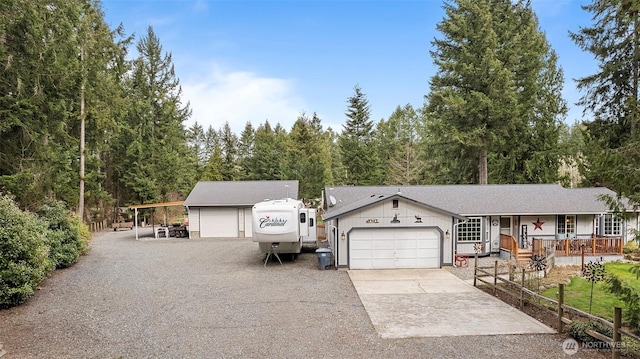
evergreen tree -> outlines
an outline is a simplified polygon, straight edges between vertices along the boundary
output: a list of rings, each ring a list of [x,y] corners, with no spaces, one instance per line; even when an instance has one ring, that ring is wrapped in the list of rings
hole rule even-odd
[[[238,156],[238,138],[231,130],[229,123],[227,121],[219,133],[219,141],[222,154],[222,177],[224,181],[233,181],[241,179],[241,169]]]
[[[578,88],[585,92],[578,104],[584,106],[585,114],[592,113],[593,119],[584,122],[584,149],[585,163],[582,169],[585,185],[606,186],[616,191],[619,196],[630,198],[634,203],[640,203],[640,196],[637,189],[640,184],[640,138],[638,127],[640,112],[638,105],[638,90],[640,82],[640,52],[639,19],[640,2],[628,0],[621,1],[603,0],[595,0],[592,4],[583,6],[583,9],[591,13],[594,22],[593,26],[582,28],[576,33],[570,33],[572,40],[585,51],[591,52],[600,64],[598,72],[577,80]]]
[[[309,200],[320,197],[321,191],[328,178],[329,168],[327,160],[327,154],[323,139],[323,133],[320,120],[314,112],[311,119],[303,112],[294,124],[288,137],[284,175],[286,179],[299,181],[299,197]]]
[[[373,123],[370,119],[370,107],[367,99],[358,84],[354,88],[354,94],[347,99],[348,106],[345,114],[347,118],[347,122],[343,127],[343,132],[340,134],[338,142],[341,154],[342,162],[346,170],[346,184],[351,185],[376,185],[381,184],[381,178],[379,161],[376,144],[373,133]]]
[[[514,3],[507,0],[460,0],[445,4],[446,18],[436,26],[443,33],[443,38],[434,40],[435,51],[430,52],[440,70],[433,78],[425,115],[427,120],[426,150],[444,156],[428,166],[440,167],[433,170],[441,183],[488,183],[490,174],[493,183],[516,182],[550,182],[556,180],[558,167],[557,132],[559,120],[567,110],[561,96],[562,73],[556,67],[556,56],[537,27],[537,21],[528,2],[521,1]]]
[[[247,159],[251,157],[252,154],[255,136],[255,132],[251,123],[247,122],[240,136],[238,146],[238,153],[242,180],[246,177],[248,172],[247,168],[248,166]]]
[[[330,127],[325,131],[324,140],[324,144],[327,148],[330,172],[329,172],[326,185],[346,185],[346,170],[342,162],[341,152],[338,145],[339,135]]]
[[[387,122],[381,120],[378,124],[376,133],[379,138],[380,156],[384,171],[385,177],[385,184],[390,185],[415,185],[420,183],[420,178],[421,166],[418,157],[418,143],[420,142],[419,129],[419,118],[418,114],[409,103],[403,107],[398,106]]]
[[[256,129],[252,154],[247,159],[247,180],[275,180],[284,179],[281,170],[284,159],[285,147],[285,142],[281,142],[282,137],[279,138],[279,134],[272,128],[268,120]]]
[[[165,201],[186,196],[195,182],[195,170],[198,158],[188,148],[186,134],[183,124],[190,115],[189,106],[181,103],[181,88],[176,77],[170,54],[163,53],[161,44],[152,27],[149,27],[146,35],[138,41],[137,48],[139,55],[134,61],[128,89],[132,101],[124,131],[120,133],[129,139],[125,159],[120,165],[120,171],[125,185],[130,192],[129,201],[146,203],[156,201]]]

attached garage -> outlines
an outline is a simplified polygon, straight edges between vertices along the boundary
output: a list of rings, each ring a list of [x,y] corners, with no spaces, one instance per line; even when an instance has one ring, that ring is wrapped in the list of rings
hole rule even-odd
[[[441,233],[435,228],[423,228],[409,227],[407,228],[377,228],[353,229],[348,235],[349,269],[385,269],[408,268],[441,268]]]

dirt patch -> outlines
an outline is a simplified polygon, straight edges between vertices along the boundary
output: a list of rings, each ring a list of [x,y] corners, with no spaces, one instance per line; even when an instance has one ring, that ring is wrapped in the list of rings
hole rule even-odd
[[[516,308],[520,309],[530,316],[557,330],[557,318],[554,313],[555,309],[550,307],[549,304],[539,300],[526,297],[521,308],[519,295],[510,295],[499,290],[496,290],[496,297]],[[547,288],[556,287],[560,284],[569,285],[572,278],[581,275],[581,266],[556,266],[544,277],[540,278],[539,285],[540,292]],[[480,288],[488,293],[493,294],[493,289],[489,286],[484,286]],[[519,289],[511,288],[511,293],[519,293]],[[537,292],[538,288],[536,283],[534,288],[530,288]],[[535,285],[530,280],[528,284]],[[537,278],[532,280],[536,282]]]
[[[564,284],[566,285],[570,284],[572,278],[576,277],[581,275],[581,267],[574,265],[570,265],[566,266],[556,266],[543,278],[541,278],[541,285],[545,287],[555,287],[560,284]]]

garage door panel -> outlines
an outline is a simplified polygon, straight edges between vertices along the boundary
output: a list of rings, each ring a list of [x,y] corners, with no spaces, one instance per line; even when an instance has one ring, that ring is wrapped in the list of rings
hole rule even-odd
[[[385,240],[377,240],[371,241],[372,243],[372,248],[378,250],[392,250],[394,249],[394,245],[393,241],[387,239]]]
[[[435,253],[434,249],[433,248],[429,249],[423,248],[421,248],[416,250],[416,257],[419,258],[426,258],[439,257],[439,253]]]
[[[354,230],[349,236],[349,268],[354,269],[382,269],[405,268],[440,268],[440,235],[438,231],[432,228],[402,228],[388,229]]]
[[[401,259],[412,258],[414,259],[418,257],[416,250],[404,249],[396,249],[395,252],[395,257]]]
[[[350,260],[353,267],[354,268],[373,268],[371,259],[370,259],[354,258]]]
[[[371,258],[376,259],[393,259],[395,251],[392,249],[383,249],[381,250],[376,250],[372,251],[372,255]]]
[[[387,269],[395,265],[395,260],[392,258],[384,258],[380,259],[380,258],[373,261],[372,262],[372,269]]]
[[[374,253],[372,250],[368,249],[364,249],[355,251],[354,252],[352,256],[353,259],[364,259],[371,260],[371,258],[373,258]]]
[[[212,209],[201,210],[201,216],[200,227],[201,237],[219,237],[217,238],[228,237],[233,238],[238,237],[238,208],[216,208]]]
[[[394,244],[396,249],[416,249],[417,247],[417,243],[415,239],[396,239]]]
[[[439,248],[439,244],[437,239],[433,239],[431,240],[419,240],[417,243],[417,248],[422,249],[434,249]]]
[[[373,242],[371,241],[357,240],[353,240],[350,242],[350,246],[352,250],[363,250],[372,249],[373,247]]]
[[[415,258],[411,259],[406,258],[404,259],[397,259],[394,264],[395,264],[395,268],[417,268],[417,262]]]

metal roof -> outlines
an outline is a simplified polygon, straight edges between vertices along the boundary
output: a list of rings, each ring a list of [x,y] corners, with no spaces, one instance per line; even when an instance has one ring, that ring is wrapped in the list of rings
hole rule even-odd
[[[499,185],[449,185],[427,186],[363,186],[325,187],[324,199],[326,208],[324,219],[330,219],[375,203],[369,200],[377,197],[397,195],[421,203],[430,207],[462,216],[497,215],[534,215],[567,214],[597,214],[611,212],[606,203],[599,198],[604,195],[615,196],[615,192],[603,187],[585,188],[565,188],[556,184],[519,184]]]
[[[214,206],[219,207],[248,206],[252,206],[256,203],[269,199],[281,199],[287,197],[297,199],[298,195],[298,180],[287,180],[285,181],[206,181],[198,182],[184,202],[184,205],[188,207],[203,207]]]

